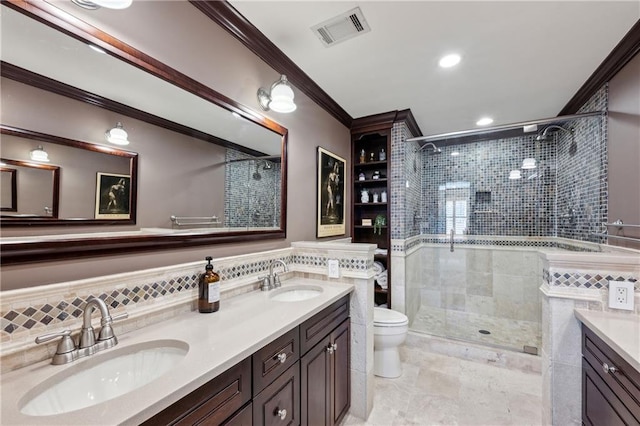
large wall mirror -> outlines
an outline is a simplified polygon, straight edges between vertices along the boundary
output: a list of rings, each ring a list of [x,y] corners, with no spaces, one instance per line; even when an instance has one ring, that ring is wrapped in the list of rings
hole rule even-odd
[[[3,195],[1,256],[3,264],[38,261],[134,251],[272,238],[285,238],[286,234],[286,157],[287,129],[167,66],[45,2],[29,3],[8,1],[2,3],[2,110],[9,108],[16,97],[43,100],[34,105],[34,127],[17,129],[25,134],[17,135],[6,129],[16,129],[9,113],[3,115],[3,158],[7,140],[12,159],[22,161],[25,154],[37,144],[33,137],[20,137],[29,134],[38,136],[49,152],[52,164],[59,166],[60,194],[56,214],[43,212],[24,214],[3,209],[13,201]],[[82,102],[89,108],[110,110],[117,113],[129,135],[130,143],[124,151],[109,147],[105,140],[78,140],[75,147],[57,143],[65,139],[59,135],[47,135],[34,130],[47,98],[52,96]],[[103,190],[120,185],[128,185],[130,206],[125,212],[101,215],[98,210],[101,185]],[[119,152],[94,166],[79,158],[88,146],[94,155]],[[97,198],[67,199],[68,192],[80,186]],[[12,166],[3,166],[2,187],[10,187]],[[33,194],[22,195],[18,188],[17,200],[33,198]],[[90,49],[90,45],[99,46],[106,54]],[[112,231],[99,225],[120,225]]]

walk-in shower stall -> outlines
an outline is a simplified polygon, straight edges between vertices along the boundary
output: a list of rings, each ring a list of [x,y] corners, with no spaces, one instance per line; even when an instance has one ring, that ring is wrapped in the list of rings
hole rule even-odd
[[[541,349],[541,294],[539,290],[543,277],[541,250],[597,250],[602,238],[602,224],[607,221],[606,184],[606,121],[603,113],[597,112],[500,127],[489,131],[471,131],[426,138],[409,138],[404,145],[404,235],[400,236],[405,251],[404,304],[413,331],[533,353]],[[596,101],[591,112],[603,109]]]
[[[267,156],[257,157],[252,157],[234,150],[227,150],[227,158],[225,164],[225,204],[224,208],[225,226],[230,227],[254,228],[259,227],[279,227],[281,199],[281,168],[280,157]]]

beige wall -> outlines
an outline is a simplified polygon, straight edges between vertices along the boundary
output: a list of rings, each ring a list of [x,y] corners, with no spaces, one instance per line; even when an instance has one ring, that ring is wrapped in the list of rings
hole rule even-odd
[[[609,201],[609,223],[619,219],[628,224],[640,225],[640,73],[640,55],[636,55],[609,83],[608,157]],[[612,238],[609,243],[634,248],[640,248],[640,243],[636,243]],[[640,228],[624,227],[624,236],[634,236],[640,238]],[[614,227],[608,227],[609,234],[615,235],[618,230]]]
[[[61,262],[48,262],[25,265],[2,266],[1,284],[3,290],[162,266],[204,259],[208,255],[220,257],[286,247],[293,241],[314,240],[316,211],[315,176],[316,146],[321,146],[350,161],[350,131],[298,90],[294,88],[298,108],[293,114],[263,113],[289,130],[288,159],[288,178],[287,239],[247,243],[230,244],[83,259]],[[100,20],[107,23],[100,26],[113,35],[257,112],[256,90],[261,86],[267,87],[280,75],[192,6],[184,1],[165,2],[134,2],[131,8],[123,12],[102,9],[90,12],[82,10],[68,2],[56,2],[57,7],[64,8],[90,22]],[[113,113],[104,110],[102,119],[96,119],[94,126],[102,131],[114,123]],[[57,126],[61,136],[87,140],[91,137],[74,135],[72,128],[64,127],[52,120],[51,126]]]

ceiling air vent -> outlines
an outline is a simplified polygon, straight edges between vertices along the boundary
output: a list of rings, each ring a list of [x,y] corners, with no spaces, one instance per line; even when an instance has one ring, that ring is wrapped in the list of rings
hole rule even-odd
[[[331,46],[359,35],[370,31],[370,28],[364,17],[359,7],[358,7],[336,17],[332,18],[312,27],[311,29],[326,47]]]

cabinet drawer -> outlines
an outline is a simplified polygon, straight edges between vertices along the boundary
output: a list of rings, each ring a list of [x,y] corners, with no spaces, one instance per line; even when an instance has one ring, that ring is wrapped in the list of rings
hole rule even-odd
[[[583,424],[587,426],[599,426],[603,425],[612,426],[638,425],[630,412],[622,403],[608,386],[604,382],[597,371],[583,358],[583,378],[582,382],[583,392],[582,410]]]
[[[611,348],[587,327],[583,325],[582,353],[585,359],[601,379],[616,395],[619,399],[629,410],[635,418],[636,423],[640,424],[640,372],[634,369]],[[614,367],[615,371],[605,372],[605,365],[609,367]]]
[[[145,422],[144,425],[184,425],[207,424],[220,424],[251,399],[251,359],[247,358],[167,408]]]
[[[250,402],[244,407],[230,418],[223,423],[222,426],[253,426],[252,407],[252,403]]]
[[[253,354],[252,358],[253,380],[253,396],[259,393],[278,376],[284,372],[299,359],[299,328],[295,328],[264,347]]]
[[[300,424],[300,379],[299,362],[298,361],[269,385],[259,394],[253,399],[253,419],[254,425],[261,425],[296,426]]]
[[[330,333],[347,318],[349,317],[349,297],[348,295],[334,303],[300,325],[300,354],[303,355]]]

